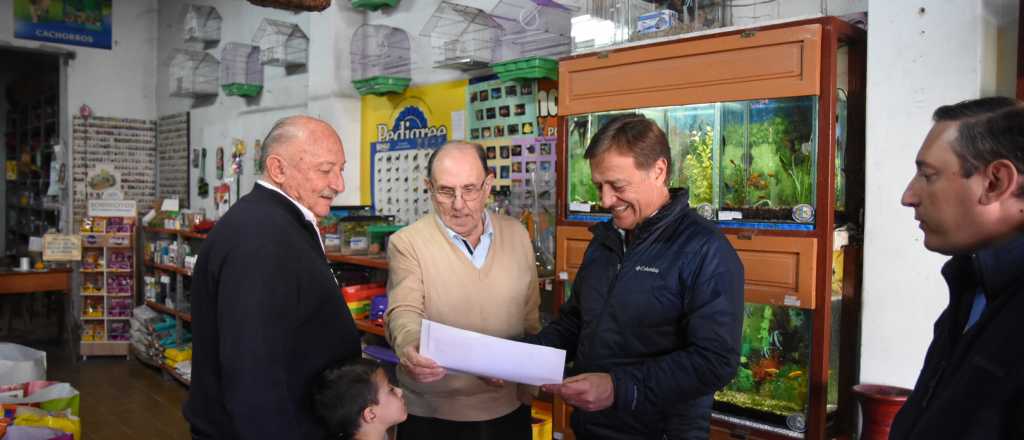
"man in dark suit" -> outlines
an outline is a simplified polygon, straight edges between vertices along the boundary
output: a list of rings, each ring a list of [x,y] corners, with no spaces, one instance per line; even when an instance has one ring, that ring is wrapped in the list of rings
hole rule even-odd
[[[189,398],[183,409],[194,439],[319,439],[326,435],[313,415],[309,394],[313,380],[321,370],[337,362],[360,356],[359,336],[328,265],[315,223],[329,213],[331,201],[344,189],[342,171],[346,162],[343,147],[338,135],[327,123],[310,117],[296,116],[277,121],[265,140],[261,158],[265,171],[250,193],[241,199],[221,218],[202,247],[193,275],[192,288],[193,375]]]
[[[901,199],[902,204],[913,209],[923,235],[923,244],[928,250],[950,256],[941,271],[948,285],[949,303],[934,324],[934,335],[913,391],[895,418],[889,435],[892,440],[940,439],[979,440],[1024,438],[1024,345],[1017,340],[1024,332],[1024,173],[1024,103],[1005,97],[987,97],[939,107],[933,114],[934,123],[916,156],[916,170]]]

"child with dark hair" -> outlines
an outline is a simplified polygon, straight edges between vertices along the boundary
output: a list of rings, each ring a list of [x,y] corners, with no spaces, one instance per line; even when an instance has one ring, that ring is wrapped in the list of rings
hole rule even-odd
[[[378,362],[368,359],[360,359],[329,368],[319,376],[313,391],[313,399],[314,411],[323,423],[331,439],[376,440],[387,439],[387,429],[407,419],[407,412],[401,389],[394,385],[386,372]]]

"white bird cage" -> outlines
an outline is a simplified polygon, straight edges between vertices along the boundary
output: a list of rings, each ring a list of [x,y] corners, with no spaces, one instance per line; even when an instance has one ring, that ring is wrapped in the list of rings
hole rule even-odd
[[[435,52],[435,67],[452,68],[463,70],[472,70],[485,67],[493,61],[503,28],[487,13],[479,9],[446,1],[442,1],[422,29],[420,36],[430,38]]]
[[[220,84],[226,95],[233,96],[257,96],[263,89],[263,67],[260,61],[260,47],[242,43],[231,42],[226,44],[222,50],[221,57]]]
[[[220,63],[215,57],[204,51],[198,51],[175,49],[170,64],[170,96],[193,97],[217,95]]]
[[[410,41],[406,32],[397,28],[380,25],[363,25],[357,29],[353,35],[350,47],[351,71],[353,84],[361,95],[373,94],[402,93],[410,82]]]
[[[220,40],[222,18],[218,11],[212,6],[190,4],[185,7],[184,26],[184,38],[185,42],[198,42],[205,43],[216,42]]]
[[[526,57],[541,57],[556,58],[569,54],[571,47],[571,19],[577,8],[561,4],[554,0],[500,0],[490,14],[504,29],[501,39],[502,47],[500,57],[502,61]]]
[[[285,67],[306,65],[308,58],[309,37],[305,34],[297,24],[266,18],[262,21],[253,38],[252,43],[260,48],[260,59],[262,64],[280,66]]]

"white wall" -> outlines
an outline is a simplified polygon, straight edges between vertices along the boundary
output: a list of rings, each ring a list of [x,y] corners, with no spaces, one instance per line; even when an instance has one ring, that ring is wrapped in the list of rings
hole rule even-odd
[[[156,88],[159,115],[191,110],[191,148],[207,148],[206,175],[211,185],[210,196],[201,200],[196,193],[199,170],[191,169],[191,208],[203,208],[209,216],[214,216],[213,187],[221,182],[216,179],[215,154],[217,147],[224,147],[226,170],[229,166],[233,138],[243,139],[247,145],[240,185],[243,195],[251,189],[257,177],[254,172],[254,140],[264,138],[275,121],[283,117],[299,114],[307,114],[321,118],[332,124],[341,136],[350,165],[345,169],[346,191],[335,200],[335,204],[357,204],[359,199],[359,99],[350,83],[347,60],[351,33],[363,22],[363,14],[352,10],[345,2],[336,2],[328,9],[320,13],[294,13],[277,9],[257,7],[240,0],[222,0],[203,2],[217,8],[223,18],[220,42],[207,51],[219,59],[225,42],[240,42],[249,44],[264,17],[296,23],[310,38],[309,60],[306,68],[290,71],[274,66],[264,66],[264,89],[259,97],[247,98],[223,95],[196,100],[169,96],[169,62],[174,48],[204,49],[183,42],[183,8],[189,2],[182,0],[160,1],[159,24],[158,77]],[[234,178],[225,173],[225,180],[234,185]],[[233,185],[231,199],[236,201],[236,191]]]
[[[912,387],[916,380],[928,345],[932,338],[932,324],[948,301],[948,291],[938,271],[946,257],[926,251],[911,209],[902,207],[899,202],[903,190],[914,172],[914,157],[931,124],[930,115],[938,106],[981,96],[990,88],[995,64],[990,61],[992,39],[986,28],[990,23],[983,13],[981,0],[869,0],[867,120],[867,172],[861,370],[861,381]]]

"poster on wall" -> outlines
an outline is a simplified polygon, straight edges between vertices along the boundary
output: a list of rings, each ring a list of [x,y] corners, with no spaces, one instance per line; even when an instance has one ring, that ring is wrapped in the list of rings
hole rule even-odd
[[[108,49],[112,49],[112,31],[111,24],[112,0],[13,0],[15,28],[15,38],[25,39],[80,46]]]
[[[458,123],[464,108],[466,80],[444,83],[410,88],[400,97],[363,96],[362,138],[366,140],[364,146],[363,188],[364,204],[368,198],[377,215],[393,215],[400,224],[409,224],[431,211],[429,191],[424,181],[429,154],[451,139],[461,138],[463,134],[450,132]]]
[[[87,200],[123,200],[122,183],[122,176],[120,171],[116,169],[113,163],[98,163],[90,165],[87,172],[86,182]]]

